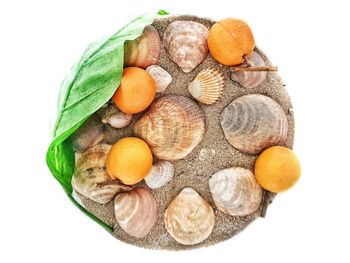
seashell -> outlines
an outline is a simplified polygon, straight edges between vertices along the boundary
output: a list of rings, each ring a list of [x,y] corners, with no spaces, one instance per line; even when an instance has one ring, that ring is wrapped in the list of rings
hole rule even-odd
[[[271,146],[284,144],[287,138],[288,124],[286,116],[281,106],[275,100],[263,95],[253,94],[240,97],[232,102],[225,108],[221,114],[221,125],[227,140],[232,146],[245,153],[252,154],[256,154]]]
[[[187,73],[191,71],[199,65],[206,57],[208,53],[207,40],[209,31],[206,27],[199,23],[191,21],[173,21],[167,28],[164,33],[163,41],[165,49],[169,55],[172,60],[178,65],[183,72]]]
[[[93,115],[93,116],[83,123],[81,127],[80,127],[71,135],[70,139],[74,150],[79,152],[83,152],[90,147],[94,146],[103,140],[105,135],[104,132],[104,127],[96,115]]]
[[[132,120],[132,116],[131,114],[127,114],[119,110],[115,105],[116,104],[111,104],[113,105],[109,105],[101,121],[103,122],[101,123],[107,123],[111,125],[112,127],[117,128],[124,128],[128,126],[131,122]]]
[[[124,49],[124,63],[126,67],[133,66],[138,67],[144,69],[150,65],[156,64],[158,61],[160,53],[160,38],[157,30],[153,26],[149,25],[144,28],[142,35],[134,40],[125,42]]]
[[[191,95],[200,102],[206,104],[212,104],[216,102],[220,97],[223,91],[224,82],[224,78],[222,74],[215,70],[211,69],[204,69],[199,73],[193,81],[189,84],[188,89]]]
[[[254,88],[258,86],[263,83],[266,78],[268,72],[264,71],[241,71],[239,72],[232,72],[231,77],[232,80],[239,83],[239,84],[245,88]],[[257,52],[253,51],[250,56],[246,59],[250,66],[256,67],[265,66],[267,66],[262,58]],[[247,66],[247,62],[241,65],[243,66]]]
[[[205,116],[201,108],[192,100],[186,97],[178,95],[168,95],[158,99],[151,105],[149,109],[138,122],[134,125],[134,134],[147,142],[153,152],[159,159],[168,160],[178,160],[184,158],[199,144],[203,137],[205,128]]]
[[[75,190],[76,191],[90,199],[100,204],[104,204],[109,202],[116,194],[119,191],[120,187],[116,185],[106,185],[101,187],[96,185],[99,183],[105,182],[111,179],[107,172],[106,173],[105,164],[107,154],[111,146],[106,144],[99,144],[82,153],[76,153],[76,165],[75,172],[72,178],[72,185]]]
[[[253,174],[250,170],[239,167],[235,167],[231,168],[225,169],[214,174],[209,180],[209,187],[215,203],[218,209],[227,214],[234,216],[243,216],[251,214],[259,208],[262,198],[262,194],[263,192],[261,186],[257,182]]]
[[[159,188],[163,186],[171,180],[174,174],[175,170],[174,166],[171,162],[165,161],[160,161],[156,163],[155,163],[148,174],[144,179],[146,183],[150,188],[155,189]]]
[[[155,81],[156,85],[156,92],[164,92],[169,85],[172,81],[172,77],[166,70],[161,67],[157,65],[152,65],[148,67],[147,66],[146,70],[152,77]]]
[[[182,190],[171,202],[167,208],[164,215],[165,228],[172,237],[178,242],[185,245],[191,245],[200,243],[210,236],[215,224],[215,216],[212,208],[194,189],[187,187]]]
[[[115,197],[114,203],[115,217],[120,227],[128,234],[134,237],[139,238],[145,237],[151,230],[157,219],[157,205],[155,199],[149,191],[142,187],[140,187],[128,192],[124,192],[119,194]]]

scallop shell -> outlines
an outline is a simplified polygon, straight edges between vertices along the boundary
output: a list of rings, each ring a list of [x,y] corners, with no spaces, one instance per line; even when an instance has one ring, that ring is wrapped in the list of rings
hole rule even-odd
[[[107,123],[111,125],[112,127],[117,128],[124,128],[128,126],[131,123],[132,119],[133,116],[131,114],[127,114],[121,111],[113,104],[111,105],[109,105],[101,121],[103,122],[101,123]]]
[[[157,65],[152,65],[148,67],[147,66],[146,70],[153,78],[155,80],[156,86],[156,92],[164,92],[169,85],[172,81],[172,77],[166,70],[161,67]]]
[[[116,196],[114,202],[115,217],[119,225],[125,232],[131,236],[138,238],[142,238],[146,236],[151,230],[157,219],[157,206],[156,202],[154,198],[150,192],[144,188],[140,187],[128,192],[121,193]]]
[[[201,108],[193,101],[186,97],[178,95],[168,95],[158,99],[151,105],[149,109],[138,122],[134,125],[134,134],[146,141],[151,148],[152,152],[160,159],[167,160],[178,160],[186,157],[199,144],[203,137],[205,129],[205,116]]]
[[[105,135],[104,131],[104,127],[103,125],[96,115],[93,115],[93,116],[83,123],[81,127],[77,128],[79,129],[73,133],[70,138],[74,150],[79,152],[83,152],[87,149],[94,146],[103,140]]]
[[[216,207],[223,212],[233,216],[243,216],[251,214],[259,208],[262,198],[263,191],[261,187],[255,179],[254,174],[250,170],[239,167],[235,167],[231,168],[225,169],[214,174],[209,180],[209,185]]]
[[[181,70],[187,73],[191,71],[199,65],[206,57],[208,53],[207,40],[209,31],[206,27],[199,23],[191,21],[173,21],[167,28],[164,33],[163,42],[166,50],[172,60],[179,66]]]
[[[188,89],[191,95],[197,100],[202,103],[207,104],[212,104],[216,102],[220,97],[223,91],[224,82],[224,78],[222,74],[215,70],[211,69],[204,69],[199,73],[193,81],[189,84]]]
[[[141,36],[134,40],[125,42],[124,51],[124,62],[125,66],[133,66],[141,68],[145,68],[144,69],[150,65],[156,64],[158,61],[160,53],[160,38],[157,30],[153,26],[149,25],[145,27],[143,32]]]
[[[212,231],[215,224],[215,216],[212,208],[194,189],[187,187],[182,190],[171,202],[167,208],[164,215],[165,228],[172,237],[178,242],[185,245],[193,245],[201,242],[208,238]]]
[[[100,204],[105,204],[112,200],[112,199],[120,189],[117,185],[107,185],[99,187],[95,184],[107,181],[111,179],[106,171],[105,167],[105,163],[108,152],[111,146],[106,144],[99,144],[89,149],[83,153],[76,153],[76,167],[75,172],[72,178],[72,185],[75,191]]]
[[[232,80],[239,83],[239,84],[245,88],[254,88],[258,86],[263,83],[266,78],[268,72],[264,71],[256,71],[252,72],[246,71],[241,71],[239,72],[232,72],[231,77]],[[266,65],[264,61],[260,55],[256,52],[254,50],[248,58],[247,57],[247,61],[251,66],[255,67],[264,66]],[[247,63],[245,63],[241,66],[247,66]]]
[[[171,180],[174,174],[175,170],[174,166],[171,162],[165,161],[160,161],[156,163],[155,163],[148,174],[144,179],[146,183],[150,188],[155,189],[159,188],[163,186]]]
[[[221,125],[226,138],[231,145],[241,151],[250,154],[256,154],[269,147],[275,145],[283,145],[287,139],[288,125],[286,116],[281,106],[275,100],[263,95],[253,94],[240,97],[232,102],[225,108],[221,114]]]

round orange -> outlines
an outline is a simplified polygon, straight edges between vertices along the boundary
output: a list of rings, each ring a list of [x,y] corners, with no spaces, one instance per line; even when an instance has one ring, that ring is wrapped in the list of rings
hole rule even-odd
[[[152,166],[153,160],[152,153],[148,145],[142,140],[138,138],[134,137],[128,137],[121,139],[112,146],[107,156],[106,164],[106,168],[109,175],[114,179],[119,179],[123,183],[129,185],[135,184],[139,182],[147,175],[150,170]]]
[[[130,114],[134,114],[140,112],[144,110],[151,104],[155,97],[156,91],[156,85],[154,80],[148,72],[143,69],[135,67],[128,67],[123,70],[123,74],[120,86],[118,88],[112,98],[113,101],[119,109],[125,113]]]
[[[273,146],[263,151],[258,157],[255,163],[255,176],[258,183],[265,189],[271,192],[278,193],[286,190],[292,187],[298,180],[300,178],[301,170],[300,164],[296,156],[293,151],[288,148],[280,146]]]
[[[253,35],[251,30],[248,24],[242,20],[232,18],[228,18],[223,20],[216,22],[211,28],[208,35],[208,46],[211,56],[219,62],[219,63],[230,66],[240,64],[244,62],[244,56],[249,56],[255,47],[255,43]]]

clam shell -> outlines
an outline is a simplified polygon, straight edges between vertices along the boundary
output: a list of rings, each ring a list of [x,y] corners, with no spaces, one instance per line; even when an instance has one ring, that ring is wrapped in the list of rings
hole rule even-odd
[[[164,215],[165,228],[172,237],[178,242],[185,245],[191,245],[200,243],[210,236],[215,224],[215,216],[212,208],[194,189],[187,187],[182,190],[171,202],[167,208]]]
[[[157,30],[153,26],[149,25],[144,28],[142,35],[136,39],[132,41],[126,41],[124,48],[124,63],[126,67],[132,66],[139,67],[144,69],[150,65],[156,64],[158,61],[160,53],[160,38]]]
[[[104,126],[96,115],[93,115],[93,116],[83,123],[81,127],[80,127],[71,135],[70,139],[74,150],[79,152],[83,152],[90,147],[92,147],[97,144],[103,140],[105,135],[104,130]]]
[[[178,95],[168,95],[158,99],[151,105],[149,109],[138,122],[134,125],[134,134],[146,141],[151,148],[152,152],[160,159],[165,160],[178,160],[186,157],[199,144],[203,137],[205,129],[205,116],[201,108],[192,100],[186,97]]]
[[[209,185],[216,207],[223,212],[233,216],[243,216],[251,214],[258,209],[262,199],[262,189],[255,179],[254,174],[250,170],[239,167],[235,167],[231,168],[225,169],[214,174],[209,180]]]
[[[166,50],[172,60],[179,66],[181,70],[187,73],[191,71],[201,63],[206,57],[208,53],[207,40],[209,31],[206,27],[199,23],[191,21],[173,21],[167,28],[164,33],[163,42]]]
[[[152,65],[148,67],[147,66],[146,70],[153,78],[155,80],[156,86],[156,92],[164,92],[169,85],[172,81],[172,77],[166,70],[161,67],[157,65]]]
[[[156,202],[154,198],[150,192],[144,188],[140,187],[128,192],[121,193],[116,196],[114,202],[115,217],[120,227],[129,235],[137,238],[141,238],[146,236],[151,230],[157,219],[157,207]]]
[[[112,200],[112,199],[120,189],[117,185],[108,185],[100,187],[96,186],[97,183],[103,182],[111,179],[107,172],[106,173],[105,164],[106,158],[111,146],[106,144],[99,144],[82,153],[76,153],[76,165],[74,174],[72,178],[72,185],[75,190],[76,191],[90,199],[98,203],[103,204],[107,203]]]
[[[248,89],[257,87],[258,86],[263,83],[266,78],[268,72],[264,71],[256,71],[252,72],[246,71],[241,71],[239,72],[232,72],[231,77],[232,80],[239,83],[243,87]],[[247,57],[247,61],[251,66],[255,67],[264,66],[266,65],[264,61],[260,55],[256,52],[254,50],[248,58]],[[247,62],[241,65],[243,66],[247,66]]]
[[[116,104],[111,104],[113,105],[109,105],[101,121],[103,122],[101,123],[107,123],[111,125],[112,127],[117,128],[124,128],[128,126],[131,123],[132,119],[133,116],[131,114],[127,114],[119,110],[115,105]]]
[[[226,138],[231,145],[241,151],[250,154],[256,154],[269,147],[275,145],[283,145],[287,139],[288,125],[286,116],[281,106],[274,100],[266,96],[262,95],[253,94],[240,97],[232,102],[225,108],[221,114],[221,125]]]
[[[204,69],[199,73],[193,81],[189,84],[188,89],[191,95],[197,100],[202,103],[207,104],[212,104],[216,102],[220,97],[223,91],[224,82],[224,78],[222,74],[215,70],[211,69]]]
[[[165,161],[160,161],[156,163],[155,163],[148,174],[144,179],[146,183],[150,188],[155,189],[159,188],[163,186],[171,180],[174,174],[175,170],[174,166],[171,162]]]

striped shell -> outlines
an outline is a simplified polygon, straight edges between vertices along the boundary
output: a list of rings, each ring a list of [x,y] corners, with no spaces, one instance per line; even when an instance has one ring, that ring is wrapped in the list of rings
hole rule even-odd
[[[119,190],[119,187],[116,185],[108,185],[100,187],[96,186],[96,183],[103,182],[111,179],[107,173],[105,167],[105,163],[107,154],[111,146],[106,144],[99,144],[81,154],[79,153],[76,154],[76,165],[75,172],[72,178],[72,185],[75,191],[100,204],[104,204],[110,202]]]
[[[124,192],[119,194],[115,197],[114,203],[115,217],[119,225],[125,232],[131,236],[138,238],[142,238],[146,236],[151,230],[157,219],[157,205],[155,199],[149,191],[142,187],[140,187],[128,192]]]
[[[208,35],[208,30],[206,27],[199,23],[191,21],[173,21],[167,28],[164,33],[163,41],[165,49],[169,55],[172,60],[178,65],[183,72],[187,73],[191,71],[199,65],[206,57],[208,53],[207,41]]]
[[[82,126],[78,128],[78,130],[73,133],[70,138],[74,150],[79,152],[83,152],[87,149],[94,146],[103,140],[105,135],[104,131],[104,127],[103,125],[96,115],[91,116],[88,120],[84,122]]]
[[[171,162],[165,161],[159,161],[153,165],[150,171],[146,177],[144,179],[146,183],[150,188],[155,189],[159,188],[163,186],[171,180],[174,174],[175,170],[174,166]]]
[[[204,69],[199,73],[193,81],[189,84],[188,89],[190,93],[195,99],[204,104],[212,104],[216,102],[220,97],[223,91],[224,82],[224,78],[222,74],[215,70],[211,69]]]
[[[153,26],[149,25],[144,28],[142,35],[134,40],[125,42],[124,51],[124,63],[126,67],[133,66],[138,67],[144,69],[150,65],[156,64],[158,61],[160,53],[160,38],[157,30]]]
[[[268,72],[264,71],[255,71],[251,72],[247,71],[241,71],[239,72],[232,72],[231,77],[232,80],[239,83],[239,84],[245,88],[254,88],[258,86],[263,83],[266,78]],[[264,66],[266,65],[264,61],[260,55],[256,52],[254,50],[248,58],[247,57],[247,61],[249,65],[255,67]],[[247,63],[241,65],[243,66],[247,66]]]
[[[101,118],[102,123],[107,123],[111,125],[112,127],[117,128],[124,128],[128,126],[131,123],[133,115],[129,114],[127,114],[119,110],[115,105],[116,104],[113,104],[109,105],[102,119]]]
[[[253,94],[242,96],[235,100],[226,107],[221,114],[221,125],[226,138],[231,145],[241,151],[250,154],[256,154],[269,147],[275,145],[283,145],[287,139],[288,125],[286,116],[280,105],[272,99],[263,95]]]
[[[262,198],[262,189],[255,179],[254,174],[250,170],[238,167],[235,167],[222,170],[214,174],[209,180],[209,187],[214,201],[217,208],[223,212],[233,216],[243,216],[251,214],[259,208]]]
[[[171,202],[167,208],[164,215],[165,228],[172,237],[178,242],[185,245],[193,245],[201,242],[208,238],[212,231],[215,224],[215,216],[212,208],[194,189],[187,187],[182,190]]]
[[[156,85],[156,92],[164,92],[169,85],[172,81],[172,77],[166,70],[161,67],[157,65],[152,65],[148,67],[147,66],[146,70],[152,77],[155,81]]]
[[[134,128],[134,134],[146,141],[151,148],[152,152],[160,159],[165,160],[178,160],[186,157],[199,144],[203,137],[205,129],[205,116],[201,108],[192,100],[186,97],[178,95],[168,95],[158,99],[151,105],[149,109],[135,125]]]

